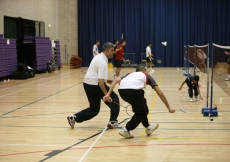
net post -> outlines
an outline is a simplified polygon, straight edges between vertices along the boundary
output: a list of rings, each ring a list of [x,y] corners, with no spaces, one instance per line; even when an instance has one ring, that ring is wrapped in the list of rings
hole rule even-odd
[[[194,77],[196,74],[196,45],[194,45]]]
[[[188,62],[188,58],[187,45],[185,49],[186,49],[186,72],[182,75],[187,76],[191,76],[191,74],[189,74],[189,70],[187,69],[189,69],[188,65],[189,67]]]

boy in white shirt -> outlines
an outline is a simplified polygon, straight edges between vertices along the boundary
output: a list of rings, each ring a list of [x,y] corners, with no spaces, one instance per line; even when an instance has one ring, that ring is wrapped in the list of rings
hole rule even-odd
[[[148,43],[148,46],[146,48],[146,70],[148,66],[150,69],[150,70],[148,71],[153,72],[152,68],[153,64],[152,63],[153,59],[153,55],[151,53],[151,48],[152,44],[150,43]]]
[[[93,47],[93,55],[94,57],[99,54],[98,47],[99,44],[100,46],[100,41],[98,39]]]

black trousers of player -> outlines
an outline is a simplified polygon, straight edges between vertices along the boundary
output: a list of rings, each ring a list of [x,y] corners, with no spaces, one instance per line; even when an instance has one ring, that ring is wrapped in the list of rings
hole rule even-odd
[[[99,85],[91,85],[84,83],[83,86],[89,102],[89,107],[75,114],[76,118],[75,117],[75,121],[79,123],[84,121],[89,120],[96,116],[99,112],[100,111],[101,99],[103,99],[104,94],[100,88]],[[114,102],[119,103],[117,104],[116,104],[112,102],[106,102],[106,104],[110,109],[110,121],[116,121],[120,111],[119,100],[118,95],[114,92],[112,92],[110,96]],[[109,90],[109,87],[105,84],[107,91]]]
[[[198,92],[197,87],[192,86],[188,86],[188,91],[190,99],[191,98],[193,98],[193,91],[194,89],[194,94],[197,98],[198,94]]]
[[[144,127],[148,127],[149,125],[148,119],[147,117],[149,110],[148,108],[146,99],[144,97],[144,93],[146,93],[142,90],[124,89],[120,89],[118,90],[120,95],[123,100],[129,103],[132,107],[133,112],[135,113],[132,117],[130,121],[126,124],[126,128],[128,131],[133,130],[134,130],[141,122]]]

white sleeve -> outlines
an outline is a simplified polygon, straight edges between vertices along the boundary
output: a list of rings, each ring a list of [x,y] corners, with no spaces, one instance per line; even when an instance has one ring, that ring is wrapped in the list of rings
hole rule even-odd
[[[93,54],[95,50],[96,53],[96,45],[94,45],[93,48]]]
[[[146,57],[149,57],[148,53],[150,53],[151,56],[151,51],[150,47],[147,47],[146,50]]]
[[[107,80],[108,76],[108,71],[107,64],[103,63],[99,63],[101,64],[98,64],[98,79],[102,79]]]
[[[148,57],[148,46],[146,49],[146,57]]]

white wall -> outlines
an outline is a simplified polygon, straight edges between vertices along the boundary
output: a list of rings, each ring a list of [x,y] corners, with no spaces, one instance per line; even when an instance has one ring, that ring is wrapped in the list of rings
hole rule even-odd
[[[59,0],[58,3],[58,18],[59,34],[58,32],[59,39],[61,43],[61,51],[63,54],[61,59],[63,60],[63,63],[68,63],[71,56],[72,55],[78,55],[78,39],[77,12],[77,0]],[[66,53],[65,50],[65,43],[66,45]]]
[[[45,33],[46,37],[50,37],[50,39],[59,39],[61,46],[61,59],[62,63],[68,63],[65,54],[65,44],[67,43],[67,52],[70,55],[77,54],[78,49],[77,42],[77,0],[0,0],[0,34],[4,34],[4,16],[17,17],[21,17],[27,19],[45,22]],[[48,26],[50,23],[52,27],[48,28]],[[67,40],[69,40],[68,44]]]

